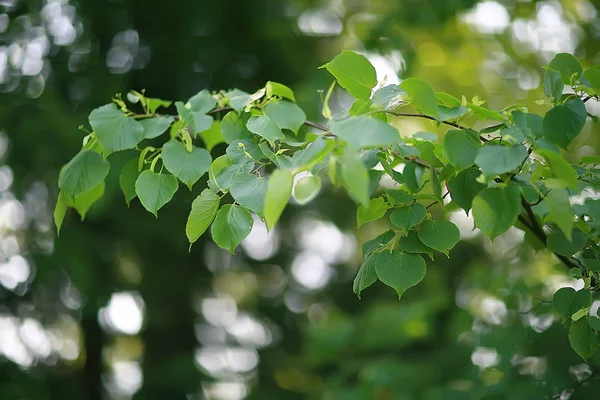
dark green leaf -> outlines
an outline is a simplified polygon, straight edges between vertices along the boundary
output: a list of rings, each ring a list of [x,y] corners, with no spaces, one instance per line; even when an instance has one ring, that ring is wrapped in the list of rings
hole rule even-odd
[[[468,132],[460,130],[449,130],[444,137],[444,151],[450,162],[455,168],[457,172],[459,172],[473,165],[473,163],[482,144],[476,136]]]
[[[475,159],[475,164],[480,167],[484,174],[489,178],[515,170],[520,167],[528,156],[527,150],[522,144],[516,144],[508,147],[494,144],[486,144],[479,150]]]
[[[418,232],[414,230],[410,230],[407,235],[400,238],[398,242],[398,248],[403,251],[410,253],[420,253],[427,254],[433,261],[433,250],[425,245],[418,237]]]
[[[406,232],[411,228],[417,225],[422,222],[425,217],[427,212],[424,206],[418,203],[408,206],[400,207],[393,211],[390,216],[390,220],[392,224],[401,228]]]
[[[598,349],[598,344],[596,336],[594,332],[588,324],[587,318],[582,318],[577,321],[573,322],[569,330],[569,341],[574,351],[581,357],[586,360],[595,354]]]
[[[460,231],[452,222],[445,220],[428,220],[422,224],[418,231],[418,236],[422,243],[431,248],[447,255],[447,257],[449,252],[458,242],[460,238]]]
[[[562,230],[555,229],[548,235],[547,244],[550,250],[558,254],[569,257],[581,250],[587,241],[586,235],[578,229],[574,229],[572,233],[572,240],[568,240]]]
[[[579,134],[585,124],[587,116],[585,105],[579,98],[572,98],[567,100],[564,104],[558,105],[548,111],[543,120],[543,127],[544,137],[551,142],[565,149]]]
[[[390,252],[386,251],[381,252],[370,255],[376,258],[374,261],[377,275],[382,282],[396,290],[400,299],[407,289],[416,285],[426,276],[426,263],[420,255],[397,251]]]
[[[391,240],[395,237],[394,231],[388,230],[375,238],[366,242],[362,246],[362,254],[364,258],[368,257],[372,253],[383,245],[387,244]]]
[[[559,99],[561,98],[564,86],[560,73],[554,70],[546,69],[544,73],[543,84],[544,93],[546,97],[550,98]]]
[[[405,164],[405,167],[402,173],[407,187],[411,192],[416,192],[420,189],[423,173],[423,167],[422,167],[416,163],[410,162]]]
[[[472,211],[476,227],[480,229],[492,240],[508,230],[516,222],[520,209],[520,191],[517,185],[510,185],[501,187],[499,186],[482,190],[473,200]]]
[[[477,182],[477,178],[481,175],[481,171],[475,167],[470,168],[462,171],[448,181],[448,187],[452,200],[467,213],[468,213],[471,208],[474,197],[485,188],[484,184]]]

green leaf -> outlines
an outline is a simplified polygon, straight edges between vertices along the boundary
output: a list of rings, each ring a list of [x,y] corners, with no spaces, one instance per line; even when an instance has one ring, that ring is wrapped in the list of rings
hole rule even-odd
[[[564,87],[561,76],[559,72],[548,69],[546,69],[544,73],[543,84],[544,93],[546,97],[550,98],[559,99],[561,98]]]
[[[157,98],[146,98],[147,102],[148,109],[151,114],[154,114],[159,107],[165,107],[163,108],[169,107],[172,103],[172,101],[169,101]]]
[[[323,137],[319,137],[313,142],[308,144],[308,145],[305,149],[295,152],[293,156],[293,163],[296,173],[306,170],[309,170],[316,165],[323,161],[335,146],[336,145],[335,141]]]
[[[368,206],[370,200],[369,191],[369,174],[357,152],[351,148],[347,148],[340,159],[341,163],[341,177],[348,191],[358,202],[364,206]]]
[[[397,130],[383,121],[365,116],[360,116],[356,117],[349,117],[343,120],[331,122],[331,130],[334,135],[347,142],[355,148],[359,149],[368,147],[389,146],[399,141],[400,137]]]
[[[59,234],[65,217],[68,206],[71,202],[70,198],[62,191],[60,191],[58,196],[57,201],[53,215],[55,224],[57,229],[57,234]]]
[[[238,89],[234,89],[226,93],[226,97],[229,98],[229,103],[232,108],[239,113],[243,110],[248,103],[250,99],[251,95],[248,93]]]
[[[462,171],[448,181],[448,187],[453,202],[457,204],[461,208],[468,214],[469,210],[471,209],[473,200],[477,194],[485,188],[485,185],[477,181],[477,178],[481,175],[481,171],[475,167],[470,168]]]
[[[208,152],[209,152],[217,145],[221,143],[225,143],[224,137],[223,137],[221,129],[221,121],[215,121],[209,129],[200,132],[199,134],[203,141]]]
[[[554,177],[561,180],[571,189],[575,190],[578,188],[579,184],[576,171],[571,164],[569,164],[561,154],[557,154],[549,150],[543,149],[537,152],[545,158],[553,173]]]
[[[595,354],[598,349],[598,344],[596,336],[594,332],[589,325],[587,318],[582,318],[572,323],[569,329],[569,341],[572,348],[579,356],[586,360]]]
[[[195,110],[192,108],[187,108],[183,102],[176,102],[175,105],[178,113],[182,120],[186,122],[192,129],[195,134],[202,131],[206,130],[210,128],[213,122],[213,117],[206,115],[206,111],[202,110]]]
[[[353,290],[360,300],[361,291],[370,286],[377,280],[376,266],[377,256],[373,254],[372,256],[366,257],[359,270],[354,280],[353,285]]]
[[[281,140],[286,138],[283,133],[279,127],[272,119],[265,115],[260,115],[258,116],[252,116],[247,122],[246,126],[249,131],[266,139],[272,143],[276,140]]]
[[[134,148],[143,139],[144,128],[141,123],[126,115],[112,104],[108,104],[93,110],[89,116],[89,122],[96,135],[105,155],[108,155],[117,151]]]
[[[150,139],[155,138],[163,134],[169,127],[174,120],[172,117],[153,117],[140,120],[139,122],[143,128],[142,139]]]
[[[398,85],[392,84],[391,85],[387,85],[377,90],[371,97],[371,101],[378,106],[384,109],[386,109],[391,106],[397,105],[398,101],[401,100],[402,96],[406,94]]]
[[[209,179],[214,181],[221,171],[225,168],[232,165],[231,161],[227,155],[222,155],[213,160],[209,169]],[[250,171],[245,171],[248,172]]]
[[[89,208],[103,196],[105,191],[105,183],[103,180],[102,182],[86,192],[74,197],[73,200],[73,208],[75,208],[79,214],[82,221],[84,220]]]
[[[423,223],[419,229],[418,236],[422,243],[431,248],[447,255],[447,257],[449,252],[458,242],[460,238],[460,232],[456,225],[449,221],[445,220],[428,220]]]
[[[511,185],[502,187],[499,186],[483,190],[473,199],[472,210],[475,226],[482,230],[492,241],[498,236],[504,233],[516,222],[520,209],[520,191],[517,185]]]
[[[293,91],[288,87],[280,83],[275,82],[271,81],[268,81],[265,86],[266,92],[266,98],[270,98],[274,96],[277,96],[285,98],[294,102],[296,101],[294,95]]]
[[[265,200],[264,214],[267,227],[269,231],[275,226],[287,204],[290,197],[293,185],[293,176],[290,171],[277,169],[271,175],[269,179]]]
[[[377,276],[382,282],[396,290],[400,299],[407,289],[416,285],[423,280],[426,274],[426,264],[421,256],[400,251],[394,251],[392,252],[385,251],[378,253],[374,253],[371,257],[377,258],[374,260]]]
[[[597,93],[595,94],[600,94],[600,65],[596,65],[595,67],[587,69],[583,74],[584,78],[585,78],[589,81],[592,86],[593,90]]]
[[[528,156],[527,150],[522,144],[516,144],[508,147],[495,144],[486,144],[479,150],[475,159],[475,164],[480,167],[484,174],[489,178],[515,170],[520,167]]]
[[[552,300],[554,309],[562,316],[565,318],[569,318],[573,314],[572,307],[576,291],[570,287],[564,287],[555,292]]]
[[[349,51],[345,50],[339,55],[332,60],[320,68],[324,67],[336,78],[337,82],[353,96],[358,99],[368,100],[371,94],[371,90],[377,83],[376,71],[367,58],[362,55]]]
[[[582,66],[579,62],[573,55],[566,53],[558,53],[553,59],[547,66],[546,68],[550,69],[557,72],[561,75],[563,83],[569,85],[571,84],[571,77],[576,74],[576,79],[582,74],[583,70]]]
[[[357,221],[358,227],[368,222],[382,218],[386,213],[389,207],[385,201],[384,197],[378,197],[370,200],[368,208],[363,206],[364,205],[360,205],[357,210]]]
[[[231,183],[230,193],[235,200],[241,205],[257,213],[262,215],[265,203],[265,199],[268,188],[268,179],[264,177],[258,177],[258,176],[246,173],[239,173],[234,176]]]
[[[455,167],[457,172],[459,172],[473,165],[478,152],[481,147],[481,143],[476,136],[468,132],[460,130],[449,130],[444,137],[444,151],[451,165]]]
[[[441,119],[437,103],[436,95],[434,91],[428,83],[418,78],[409,78],[404,80],[400,84],[400,88],[404,90],[410,99],[411,105],[420,112],[430,116],[440,121]]]
[[[401,228],[406,232],[411,228],[419,224],[426,216],[427,212],[424,206],[418,203],[408,206],[400,207],[393,211],[390,216],[390,220],[392,224]]]
[[[572,230],[574,222],[574,217],[572,209],[570,205],[568,192],[566,189],[558,188],[554,188],[545,196],[544,201],[548,208],[549,218],[559,226],[567,240],[572,240]]]
[[[230,190],[234,178],[239,174],[247,174],[251,172],[254,167],[253,163],[245,163],[241,164],[236,164],[223,168],[216,176],[215,181],[218,187],[222,190]]]
[[[473,104],[468,104],[467,107],[472,110],[475,116],[482,120],[490,119],[502,122],[506,121],[506,117],[501,113],[495,110],[490,109],[486,107],[477,106]]]
[[[423,173],[423,168],[419,165],[410,161],[409,163],[406,163],[402,174],[405,180],[406,186],[412,193],[417,192],[421,188],[421,184]]]
[[[414,230],[410,230],[406,236],[400,237],[398,244],[398,248],[403,251],[410,253],[420,253],[427,254],[433,261],[433,250],[425,245],[418,237],[418,232]]]
[[[587,116],[585,105],[579,98],[570,98],[564,104],[558,105],[547,112],[543,120],[542,126],[545,138],[551,142],[565,149],[579,134],[584,127]]]
[[[110,166],[109,162],[103,159],[102,155],[90,150],[82,150],[62,168],[60,172],[58,183],[59,188],[69,196],[74,197],[88,191],[102,182],[108,174]]]
[[[187,220],[186,227],[186,235],[190,243],[191,244],[198,240],[211,224],[215,217],[220,204],[220,198],[214,192],[209,189],[204,189],[200,195],[193,201],[190,213]]]
[[[193,146],[191,152],[188,152],[184,144],[177,140],[171,140],[163,146],[162,154],[162,158],[165,168],[190,188],[199,180],[201,176],[208,172],[212,162],[212,158],[209,152],[204,149]]]
[[[375,238],[364,243],[361,248],[363,257],[365,258],[378,249],[383,245],[384,245],[391,241],[395,236],[394,231],[388,230]]]
[[[142,204],[146,209],[157,217],[157,211],[172,199],[178,188],[178,184],[177,179],[173,176],[159,173],[155,173],[150,170],[146,170],[141,173],[136,181],[135,186],[136,193]]]
[[[456,106],[451,108],[443,106],[438,106],[438,110],[440,117],[440,121],[446,121],[456,119],[464,115],[468,112],[468,108],[463,106]]]
[[[223,118],[221,122],[221,129],[223,137],[226,143],[231,143],[236,140],[239,140],[247,138],[251,136],[251,133],[246,127],[247,120],[246,117],[239,114],[235,111],[229,111]]]
[[[547,243],[548,248],[552,251],[563,256],[569,257],[576,253],[584,247],[587,241],[587,236],[578,229],[573,229],[571,240],[570,241],[561,230],[554,229],[548,236]]]
[[[226,152],[233,164],[246,163],[250,163],[254,161],[259,161],[264,158],[264,156],[258,145],[258,143],[251,138],[246,138],[248,139],[236,140],[234,141],[227,147]]]
[[[301,126],[303,125],[306,120],[306,115],[303,110],[294,103],[284,100],[278,100],[280,101],[269,102],[264,108],[265,115],[275,122],[280,129],[288,129],[292,131],[296,134]]]
[[[216,100],[207,90],[203,90],[198,93],[189,99],[188,102],[190,105],[190,109],[195,112],[206,114],[214,108],[216,104]]]
[[[415,202],[415,197],[411,194],[403,190],[395,190],[387,189],[386,192],[389,202],[393,205],[409,205]]]
[[[298,204],[306,204],[316,197],[319,192],[321,188],[321,179],[317,176],[305,176],[298,181],[294,189],[294,198]]]
[[[228,204],[222,207],[218,212],[211,227],[211,231],[214,242],[220,247],[229,251],[235,255],[235,249],[249,234],[252,229],[254,222],[253,218],[249,211],[242,207]]]
[[[130,201],[138,196],[135,191],[135,183],[140,173],[138,169],[138,158],[133,159],[128,161],[124,166],[122,170],[119,178],[119,182],[120,186],[125,198],[127,205],[129,205]]]

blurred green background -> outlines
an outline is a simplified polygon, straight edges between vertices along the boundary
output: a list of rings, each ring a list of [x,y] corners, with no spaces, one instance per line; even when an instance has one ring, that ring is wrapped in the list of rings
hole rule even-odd
[[[600,397],[600,354],[584,363],[568,346],[567,333],[553,314],[549,301],[557,287],[579,285],[551,255],[522,246],[522,232],[513,229],[490,245],[461,211],[448,216],[461,227],[462,241],[447,260],[440,254],[429,264],[427,278],[398,302],[394,291],[378,283],[364,292],[362,301],[352,293],[352,281],[360,262],[360,244],[388,228],[372,222],[357,231],[352,201],[329,187],[309,206],[288,206],[279,228],[269,235],[259,222],[234,258],[203,237],[189,252],[184,227],[191,203],[204,184],[180,192],[156,219],[135,201],[128,210],[118,186],[118,176],[110,174],[104,200],[94,205],[83,224],[74,213],[69,213],[59,239],[52,222],[59,168],[79,149],[90,110],[131,89],[146,89],[148,96],[174,100],[185,99],[199,91],[238,88],[252,93],[271,79],[292,87],[311,120],[320,121],[321,93],[333,81],[326,71],[316,69],[346,48],[364,53],[376,67],[380,83],[397,83],[403,76],[426,78],[439,91],[484,98],[493,109],[521,102],[542,114],[541,69],[557,52],[573,52],[587,66],[600,63],[600,20],[596,0],[537,1],[533,0],[256,0],[252,1],[148,0],[0,0],[0,399],[342,399],[591,399]],[[599,128],[588,122],[571,159],[600,151]],[[406,120],[398,124],[404,136],[422,130],[442,132],[426,121]],[[330,103],[335,114],[352,104],[348,95],[337,89]],[[600,116],[600,104],[589,101],[588,112]],[[117,153],[110,164],[124,163],[128,157]]]

